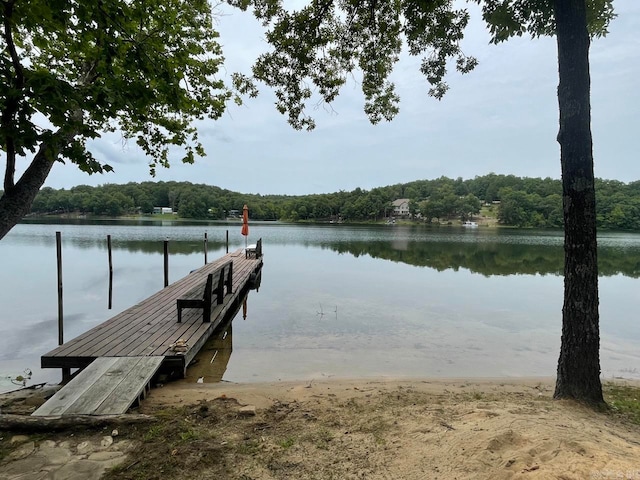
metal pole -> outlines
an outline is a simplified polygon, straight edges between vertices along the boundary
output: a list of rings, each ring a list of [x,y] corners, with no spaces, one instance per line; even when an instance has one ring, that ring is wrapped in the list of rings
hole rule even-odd
[[[109,279],[108,302],[108,309],[112,309],[112,305],[113,283],[113,275],[112,256],[111,235],[107,235],[108,260],[109,266]]]
[[[168,253],[168,247],[169,241],[168,239],[164,241],[164,287],[167,287],[169,283],[169,274]]]
[[[204,263],[206,266],[207,262],[208,244],[208,239],[207,232],[205,232],[204,235]]]
[[[227,228],[226,233],[226,253],[229,253],[229,231]]]

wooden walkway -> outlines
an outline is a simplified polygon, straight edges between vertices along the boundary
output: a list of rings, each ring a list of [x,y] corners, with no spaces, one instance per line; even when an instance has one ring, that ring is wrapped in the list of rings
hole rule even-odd
[[[102,357],[97,359],[32,414],[34,416],[81,415],[109,415],[124,414],[135,402],[140,403],[149,391],[151,379],[162,363],[164,357]]]
[[[262,258],[245,258],[244,250],[238,250],[204,266],[108,320],[42,356],[41,361],[42,368],[84,368],[100,357],[162,357],[162,370],[172,369],[184,375],[186,368],[221,321],[236,310],[244,294],[248,290],[250,281],[258,274],[262,266]],[[195,287],[206,282],[206,276],[228,260],[233,260],[233,276],[232,293],[224,297],[224,302],[213,309],[211,322],[202,322],[202,309],[185,309],[182,318],[182,323],[177,323],[176,299]],[[171,349],[171,345],[181,338],[189,345],[185,353],[176,353]]]

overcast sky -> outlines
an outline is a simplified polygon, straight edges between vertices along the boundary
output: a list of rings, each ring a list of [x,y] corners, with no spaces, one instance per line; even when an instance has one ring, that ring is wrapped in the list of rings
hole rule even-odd
[[[275,109],[273,94],[263,87],[259,99],[248,99],[242,107],[231,105],[221,120],[198,125],[208,156],[191,165],[181,165],[177,159],[169,170],[159,170],[156,179],[203,183],[245,193],[276,194],[311,194],[375,187],[443,176],[470,178],[492,172],[522,176],[560,178],[559,147],[555,139],[557,131],[557,60],[555,39],[518,38],[497,46],[491,44],[476,6],[469,4],[472,20],[463,45],[465,53],[476,56],[480,63],[472,73],[462,76],[452,72],[449,77],[450,90],[441,102],[427,96],[428,84],[418,71],[420,58],[403,57],[393,76],[401,99],[400,112],[393,122],[371,125],[363,111],[363,100],[357,80],[348,83],[331,109],[321,107],[313,112],[318,126],[313,132],[295,132]],[[609,36],[591,43],[592,127],[594,142],[595,172],[598,177],[628,182],[640,179],[638,156],[640,100],[640,0],[616,0],[614,4],[618,17],[611,23]],[[94,156],[113,165],[115,173],[88,176],[70,165],[55,164],[46,185],[65,189],[76,185],[150,181],[147,162],[132,140],[126,143],[116,134],[91,143]],[[225,78],[236,70],[248,73],[252,62],[267,46],[252,15],[227,8],[218,21],[226,62]]]

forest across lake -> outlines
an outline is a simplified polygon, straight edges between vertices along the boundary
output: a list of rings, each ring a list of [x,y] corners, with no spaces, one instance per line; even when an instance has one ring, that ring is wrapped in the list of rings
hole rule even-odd
[[[442,177],[431,180],[421,180],[365,190],[358,188],[352,191],[299,196],[249,194],[230,191],[219,187],[185,182],[155,182],[129,183],[124,185],[110,184],[94,187],[84,185],[58,190],[46,187],[40,191],[32,206],[32,214],[65,214],[73,212],[83,215],[112,216],[152,214],[155,208],[166,207],[184,219],[221,220],[241,211],[244,205],[249,204],[251,220],[325,222],[377,222],[395,215],[393,202],[403,198],[408,204],[406,219],[418,223],[439,223],[458,222],[480,216],[487,217],[502,225],[541,228],[561,228],[563,223],[562,210],[562,188],[560,180],[548,178],[526,178],[509,175],[490,174],[465,180]],[[619,230],[640,230],[640,181],[625,183],[619,181],[596,179],[598,227],[602,229]]]

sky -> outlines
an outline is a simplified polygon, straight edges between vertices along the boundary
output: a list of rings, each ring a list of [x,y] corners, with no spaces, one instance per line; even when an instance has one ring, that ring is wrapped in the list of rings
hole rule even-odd
[[[90,143],[91,152],[100,160],[111,164],[116,172],[89,176],[71,165],[56,164],[45,184],[54,188],[69,188],[75,185],[177,180],[208,184],[243,193],[300,195],[364,189],[444,176],[468,178],[493,173],[532,177],[560,178],[559,147],[556,140],[558,126],[557,83],[557,55],[555,38],[516,38],[499,45],[492,45],[476,4],[464,4],[471,11],[471,21],[462,45],[465,53],[477,57],[480,64],[468,75],[451,72],[447,78],[450,89],[441,102],[427,95],[429,85],[419,71],[420,58],[403,55],[392,77],[401,98],[400,112],[393,121],[371,125],[363,110],[364,102],[357,77],[345,85],[338,100],[330,106],[310,107],[317,124],[314,132],[295,131],[275,109],[273,93],[263,85],[258,99],[247,99],[243,106],[231,105],[220,120],[197,123],[199,135],[208,154],[193,165],[182,165],[177,155],[170,169],[159,169],[155,178],[149,177],[148,162],[133,140],[125,141],[119,134],[110,134]],[[592,127],[596,177],[627,182],[639,180],[638,143],[640,139],[640,93],[637,85],[640,73],[640,0],[615,0],[614,5],[618,17],[611,23],[608,37],[594,40],[590,51],[591,74]],[[218,10],[217,25],[226,60],[222,78],[228,81],[232,72],[250,73],[251,63],[268,48],[260,26],[250,14],[225,6]]]

